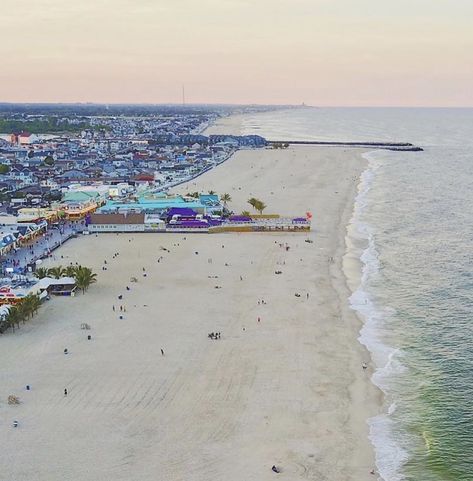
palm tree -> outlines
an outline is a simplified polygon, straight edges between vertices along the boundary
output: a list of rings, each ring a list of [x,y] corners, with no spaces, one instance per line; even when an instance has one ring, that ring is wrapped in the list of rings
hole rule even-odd
[[[258,199],[257,199],[253,197],[251,198],[247,201],[252,207],[256,209],[255,207],[255,203],[256,205],[258,201]]]
[[[39,267],[38,269],[37,267],[34,273],[35,277],[39,278],[37,279],[42,279],[48,276],[48,269],[43,267]]]
[[[31,294],[27,296],[29,299],[30,304],[32,311],[33,314],[35,314],[38,310],[41,305],[41,300],[39,296],[35,294]]]
[[[215,191],[211,190],[209,190],[208,193],[210,195],[214,195],[217,193]]]
[[[20,304],[20,311],[25,315],[25,319],[27,319],[35,314],[39,308],[41,304],[41,300],[40,300],[39,296],[30,293],[24,298],[22,300]]]
[[[223,201],[225,209],[227,207],[227,203],[232,201],[231,195],[227,193],[224,193],[221,197],[222,202]]]
[[[8,326],[12,328],[13,332],[15,330],[15,326],[16,324],[19,329],[19,325],[21,321],[21,316],[17,306],[13,304],[9,309],[8,313],[5,318],[6,323],[7,322]]]
[[[241,216],[250,217],[251,215],[249,211],[242,211],[241,214]]]
[[[68,277],[75,277],[76,274],[78,269],[80,269],[80,266],[68,265],[64,270],[64,275]]]
[[[83,293],[88,289],[90,285],[96,282],[96,278],[97,274],[93,273],[90,268],[84,267],[77,268],[75,277],[76,281],[76,286],[81,289]]]
[[[258,200],[255,206],[254,206],[257,211],[262,215],[264,209],[267,207],[265,203],[259,200]]]
[[[53,267],[49,269],[48,270],[48,275],[49,275],[54,278],[57,279],[61,278],[64,275],[65,271],[63,267],[61,266],[56,266],[58,267]]]
[[[23,323],[24,324],[29,317],[33,314],[32,306],[31,305],[30,300],[25,297],[15,306],[18,312],[19,317]]]

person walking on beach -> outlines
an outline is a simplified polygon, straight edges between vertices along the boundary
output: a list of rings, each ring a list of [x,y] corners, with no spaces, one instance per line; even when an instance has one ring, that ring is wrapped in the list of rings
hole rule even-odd
[[[67,398],[68,392],[67,388],[66,387],[64,390],[64,396],[66,396]]]
[[[115,311],[115,307],[113,304],[112,309],[114,313]]]
[[[163,357],[164,355],[164,351],[161,347],[161,353]]]

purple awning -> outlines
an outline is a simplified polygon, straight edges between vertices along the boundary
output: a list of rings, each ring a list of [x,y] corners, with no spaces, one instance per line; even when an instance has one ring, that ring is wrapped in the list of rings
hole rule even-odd
[[[197,214],[197,212],[190,208],[186,208],[172,207],[173,208],[169,208],[166,214],[169,217],[173,217],[171,216],[177,215],[189,217],[195,217]]]
[[[235,215],[237,216],[231,216],[227,219],[231,222],[252,222],[252,218],[248,216],[241,216]]]

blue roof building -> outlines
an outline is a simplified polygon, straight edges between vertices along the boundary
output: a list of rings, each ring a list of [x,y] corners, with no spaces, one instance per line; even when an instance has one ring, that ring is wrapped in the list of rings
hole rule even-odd
[[[185,208],[192,209],[199,213],[205,214],[209,214],[216,211],[221,211],[221,206],[218,200],[218,196],[204,196],[204,200],[200,198],[189,202],[180,196],[168,196],[164,194],[141,196],[137,201],[130,202],[109,201],[96,212],[103,213],[130,211],[160,214],[169,209],[174,208]],[[215,203],[215,197],[217,198]],[[211,199],[206,198],[211,197]]]

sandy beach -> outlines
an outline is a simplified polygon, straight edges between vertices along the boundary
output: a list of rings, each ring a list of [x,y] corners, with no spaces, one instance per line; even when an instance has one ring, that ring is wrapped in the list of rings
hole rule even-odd
[[[314,213],[311,234],[153,234],[81,236],[56,251],[52,265],[77,263],[94,268],[99,280],[85,295],[48,301],[33,320],[18,331],[0,336],[0,479],[9,481],[120,480],[200,481],[331,480],[373,480],[374,455],[368,439],[367,418],[377,412],[378,393],[369,381],[370,371],[360,367],[370,359],[357,340],[360,323],[346,301],[349,294],[342,268],[347,224],[351,216],[359,177],[366,163],[357,150],[303,147],[284,150],[239,151],[233,158],[176,191],[212,190],[232,195],[231,208],[236,212],[252,209],[245,201],[253,195],[267,203],[267,213],[296,214]],[[6,401],[10,393],[20,396],[20,406],[9,406]],[[210,340],[207,333],[221,331],[221,340]],[[91,325],[90,332],[79,328],[85,321]],[[281,468],[280,475],[270,471],[273,464]],[[15,418],[21,425],[11,428]]]

